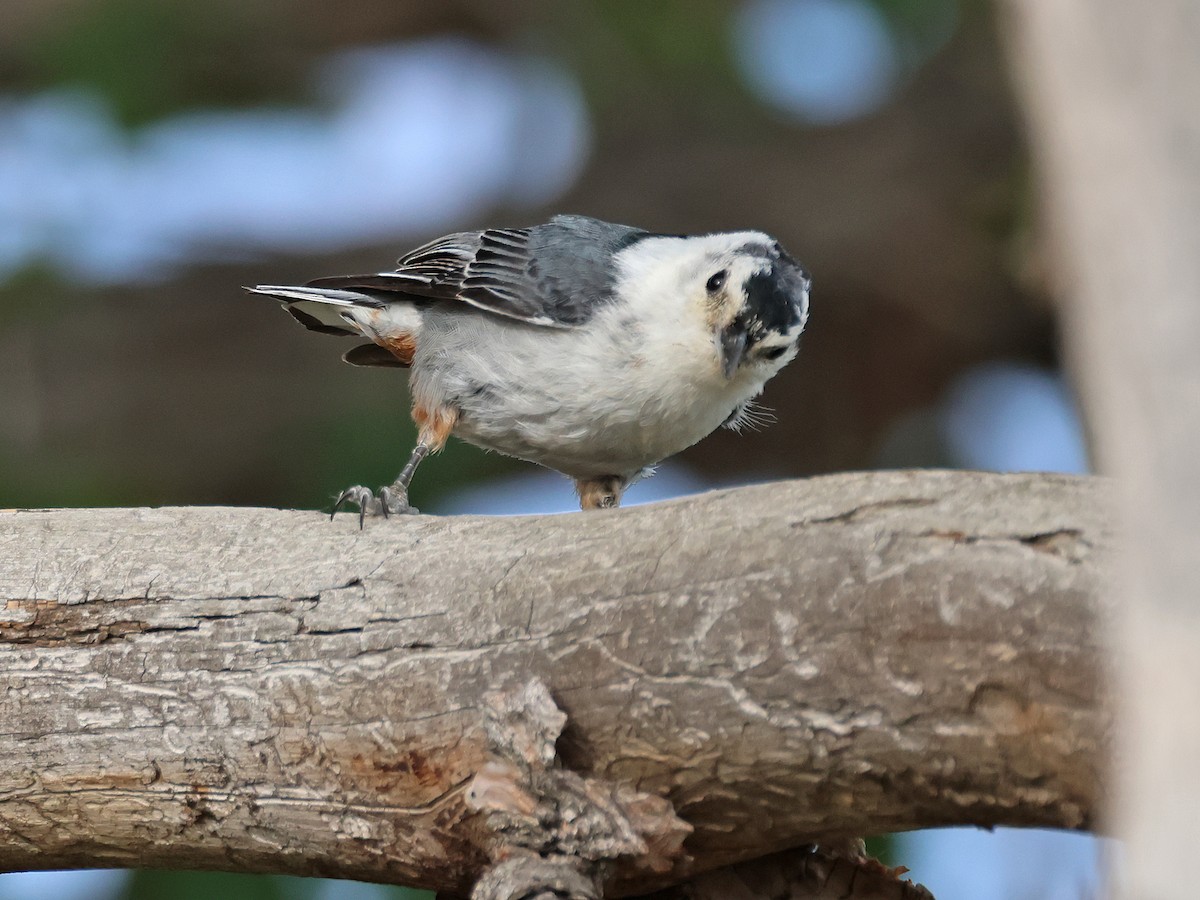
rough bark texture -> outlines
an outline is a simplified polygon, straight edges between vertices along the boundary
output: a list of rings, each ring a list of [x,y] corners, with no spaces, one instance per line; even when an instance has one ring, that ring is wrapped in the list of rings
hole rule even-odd
[[[557,765],[557,742],[567,721],[543,683],[535,679],[521,686],[486,694],[488,747],[492,758],[482,766],[467,788],[466,802],[488,832],[487,849],[494,863],[475,884],[470,900],[516,900],[557,897],[561,900],[595,900],[602,895],[614,862],[621,858],[651,872],[668,872],[683,855],[683,841],[693,830],[675,815],[669,800],[600,778],[586,777]]]
[[[1200,797],[1200,587],[1200,352],[1200,6],[1191,0],[1137,4],[1113,0],[1024,0],[1011,3],[1014,69],[1026,93],[1065,290],[1066,337],[1094,429],[1101,467],[1117,477],[1120,514],[1128,534],[1120,591],[1123,603],[1113,635],[1122,663],[1122,774],[1114,818],[1127,844],[1126,897],[1189,898],[1196,895],[1194,880],[1186,871],[1197,849],[1196,810]]]
[[[667,798],[693,830],[683,859],[662,875],[618,867],[612,888],[629,893],[801,843],[919,827],[965,823],[1091,827],[1110,728],[1098,642],[1099,599],[1111,537],[1102,482],[1057,476],[915,472],[846,475],[718,492],[665,504],[583,515],[508,519],[411,517],[368,522],[304,512],[215,508],[0,512],[0,868],[170,865],[319,874],[408,883],[464,894],[487,862],[478,819],[466,808],[466,787],[489,759],[485,692],[536,676],[569,718],[559,756],[572,771]]]

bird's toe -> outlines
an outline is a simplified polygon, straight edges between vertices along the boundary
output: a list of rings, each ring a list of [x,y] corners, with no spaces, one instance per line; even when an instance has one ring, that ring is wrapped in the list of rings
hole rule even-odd
[[[361,485],[356,485],[343,490],[335,500],[330,514],[331,520],[343,506],[357,506],[359,511],[360,529],[364,526],[366,515],[387,515],[384,505],[371,489]]]
[[[416,514],[420,511],[408,502],[407,492],[394,486],[387,486],[380,489],[378,496],[383,516],[389,516],[393,514],[404,515]]]

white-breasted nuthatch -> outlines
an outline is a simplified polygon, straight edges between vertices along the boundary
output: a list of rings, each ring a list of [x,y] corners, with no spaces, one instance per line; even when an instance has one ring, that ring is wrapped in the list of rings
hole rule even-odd
[[[810,276],[772,237],[754,230],[691,236],[658,234],[585,217],[563,215],[541,225],[448,234],[402,256],[394,272],[317,279],[298,287],[263,285],[247,290],[279,299],[291,315],[312,331],[369,339],[343,356],[352,365],[410,367],[413,416],[419,441],[395,483],[376,492],[358,485],[343,491],[333,507],[356,503],[362,515],[410,512],[408,488],[417,465],[453,434],[475,445],[546,466],[574,478],[582,509],[617,506],[626,487],[658,462],[694,444],[722,425],[737,427],[768,380],[794,357],[809,310]]]

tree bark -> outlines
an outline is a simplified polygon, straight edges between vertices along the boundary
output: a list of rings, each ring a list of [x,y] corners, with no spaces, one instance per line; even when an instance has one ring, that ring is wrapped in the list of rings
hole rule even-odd
[[[465,803],[466,787],[489,759],[483,698],[487,690],[536,677],[568,716],[558,755],[569,770],[668,799],[693,830],[684,858],[658,874],[630,863],[616,869],[609,891],[643,892],[705,870],[813,841],[949,824],[1093,827],[1111,726],[1098,632],[1111,536],[1102,482],[1061,476],[904,472],[847,475],[751,487],[614,512],[532,518],[403,518],[367,522],[309,512],[214,508],[0,511],[0,867],[165,866],[315,874],[398,882],[464,895],[487,861],[476,820]]]
[[[1122,767],[1114,819],[1127,844],[1125,897],[1191,898],[1196,889],[1185,873],[1197,847],[1195,818],[1200,792],[1200,580],[1196,575],[1200,546],[1200,205],[1200,7],[1192,0],[1169,0],[1143,5],[1111,0],[1023,0],[1011,4],[1013,66],[1028,101],[1053,241],[1062,267],[1067,340],[1094,430],[1101,468],[1117,477],[1118,507],[1127,537],[1119,581],[1122,601],[1113,636],[1121,663]]]

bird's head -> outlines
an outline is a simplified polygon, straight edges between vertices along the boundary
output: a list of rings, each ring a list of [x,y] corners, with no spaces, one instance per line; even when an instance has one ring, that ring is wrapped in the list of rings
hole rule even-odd
[[[768,378],[795,356],[800,335],[807,323],[811,280],[806,270],[783,250],[777,241],[758,231],[709,236],[716,246],[705,255],[697,280],[723,374],[729,380],[748,368]]]

